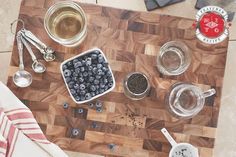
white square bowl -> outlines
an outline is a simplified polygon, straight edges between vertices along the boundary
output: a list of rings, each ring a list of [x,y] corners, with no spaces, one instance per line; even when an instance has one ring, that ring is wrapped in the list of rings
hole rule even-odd
[[[66,60],[61,63],[60,69],[63,79],[71,97],[75,103],[80,104],[86,103],[98,98],[112,91],[115,87],[115,79],[109,64],[107,59],[105,55],[104,54],[101,49],[97,48],[93,48],[93,49],[88,50],[80,54]],[[79,58],[83,56],[93,52],[94,51],[96,50],[99,51],[103,56],[105,60],[108,64],[109,71],[110,71],[112,75],[111,74],[113,81],[113,86],[106,91],[100,94],[96,95],[90,99],[82,101],[76,101],[73,95],[72,95],[67,83],[65,79],[65,77],[63,71],[63,65],[70,61],[75,60],[73,59]]]

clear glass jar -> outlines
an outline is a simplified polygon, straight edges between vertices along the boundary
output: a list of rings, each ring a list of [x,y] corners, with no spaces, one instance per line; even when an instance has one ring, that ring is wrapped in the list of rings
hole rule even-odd
[[[175,75],[179,75],[185,72],[188,68],[191,62],[191,53],[188,47],[183,42],[177,41],[171,41],[166,43],[160,48],[160,52],[158,56],[157,57],[157,67],[159,71],[160,72],[165,75],[170,75],[168,76]]]
[[[50,37],[52,39],[62,45],[69,47],[73,47],[77,46],[83,42],[87,35],[87,19],[85,13],[81,7],[76,3],[72,1],[62,1],[56,3],[50,7],[46,13],[44,20],[44,26],[46,31]]]
[[[142,99],[148,95],[150,91],[150,84],[148,79],[146,75],[140,72],[133,72],[129,74],[125,77],[125,78],[123,82],[124,92],[125,95],[129,98],[133,100],[138,100]],[[140,83],[134,81],[140,80]]]
[[[177,118],[182,119],[188,119],[193,117],[199,113],[203,108],[205,103],[205,98],[209,97],[215,94],[217,90],[213,89],[210,89],[206,91],[203,92],[200,88],[194,85],[180,82],[173,85],[171,87],[168,94],[166,96],[165,101],[167,109],[171,114]]]

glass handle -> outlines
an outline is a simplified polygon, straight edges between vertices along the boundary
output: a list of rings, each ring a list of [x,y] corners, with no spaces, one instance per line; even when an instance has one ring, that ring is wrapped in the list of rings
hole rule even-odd
[[[203,93],[204,98],[210,97],[211,96],[215,94],[216,94],[216,90],[213,88],[211,89],[210,89],[204,92]]]

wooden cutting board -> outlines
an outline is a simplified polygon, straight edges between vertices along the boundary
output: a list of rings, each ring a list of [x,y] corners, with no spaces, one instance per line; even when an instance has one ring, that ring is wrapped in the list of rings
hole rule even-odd
[[[201,157],[212,157],[219,113],[222,87],[226,59],[228,40],[216,45],[207,45],[200,42],[195,36],[195,31],[192,27],[193,20],[171,16],[123,10],[88,4],[81,4],[87,15],[89,23],[88,30],[88,35],[83,44],[76,48],[67,48],[56,43],[49,38],[44,29],[43,24],[43,17],[48,7],[55,2],[52,0],[24,0],[21,6],[19,18],[24,19],[26,28],[30,30],[48,45],[55,49],[57,58],[54,62],[45,63],[47,67],[47,71],[42,74],[34,74],[31,68],[32,62],[28,53],[24,51],[24,61],[26,68],[33,76],[33,82],[30,87],[22,89],[17,87],[13,84],[12,77],[18,66],[18,57],[16,41],[13,50],[11,64],[9,71],[8,86],[32,111],[36,119],[49,140],[59,145],[62,149],[74,151],[107,156],[144,157],[167,157],[171,147],[160,131],[160,129],[164,127],[168,129],[177,142],[188,142],[199,148]],[[59,66],[62,61],[93,47],[97,47],[102,49],[107,57],[114,73],[116,81],[116,87],[113,91],[98,99],[104,103],[104,109],[102,113],[98,113],[94,108],[89,108],[87,104],[83,105],[76,105],[70,97],[62,79],[59,69]],[[190,82],[196,84],[205,90],[211,88],[215,88],[217,92],[216,96],[207,100],[204,109],[196,116],[189,120],[178,120],[172,117],[165,109],[163,99],[169,87],[174,83],[179,81]],[[175,77],[169,77],[161,75],[157,70],[156,65],[156,57],[162,44],[172,40],[178,40],[182,41],[188,45],[192,52],[192,62],[190,68],[182,75]],[[144,73],[149,77],[152,87],[150,96],[140,101],[131,101],[123,95],[122,80],[128,73],[134,71],[139,71]],[[80,128],[80,133],[78,137],[72,137],[70,132],[72,128]],[[69,109],[63,109],[62,105],[65,102],[69,103]],[[42,55],[34,49],[37,56],[43,62]],[[80,107],[84,109],[83,115],[77,112]],[[109,149],[109,144],[115,144],[114,150]],[[17,29],[20,30],[20,23]]]

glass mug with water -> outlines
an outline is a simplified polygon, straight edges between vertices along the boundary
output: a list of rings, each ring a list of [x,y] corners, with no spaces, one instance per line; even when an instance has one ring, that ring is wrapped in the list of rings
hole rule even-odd
[[[210,89],[206,91],[202,91],[202,89],[192,84],[184,83],[180,82],[182,83],[177,83],[171,86],[169,93],[166,96],[165,100],[166,102],[166,106],[169,112],[174,116],[180,119],[186,119],[191,118],[197,114],[203,109],[205,102],[205,98],[209,97],[215,94],[217,90],[213,89]]]

